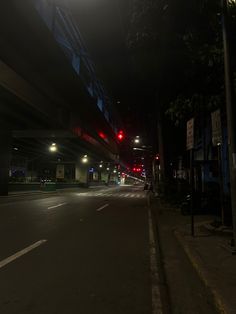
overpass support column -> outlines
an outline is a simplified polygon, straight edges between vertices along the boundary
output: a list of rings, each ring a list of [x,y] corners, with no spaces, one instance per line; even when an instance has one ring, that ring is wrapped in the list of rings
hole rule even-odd
[[[0,130],[0,196],[4,196],[8,195],[8,191],[9,171],[10,167],[11,151],[11,146],[12,138],[11,133],[10,131]]]
[[[79,161],[77,164],[76,162],[75,169],[75,180],[78,181],[80,182],[78,183],[82,183],[86,186],[90,185],[89,184],[89,179],[88,166],[86,165],[81,165],[81,164]]]

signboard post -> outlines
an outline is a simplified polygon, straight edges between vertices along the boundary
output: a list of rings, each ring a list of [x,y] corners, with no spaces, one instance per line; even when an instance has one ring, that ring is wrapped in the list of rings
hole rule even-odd
[[[194,170],[193,165],[194,153],[193,155],[194,149],[194,120],[192,117],[187,123],[187,141],[186,146],[188,151],[189,149],[190,153],[190,177],[191,195],[191,235],[194,236]]]
[[[218,165],[219,181],[220,193],[221,211],[221,215],[222,225],[224,225],[224,197],[223,182],[222,163],[222,137],[221,118],[221,113],[219,109],[211,113],[212,131],[212,142],[213,146],[217,146],[218,160]]]
[[[217,110],[211,113],[212,129],[212,140],[213,146],[217,146],[222,144],[222,136],[221,119],[221,115],[220,110]]]

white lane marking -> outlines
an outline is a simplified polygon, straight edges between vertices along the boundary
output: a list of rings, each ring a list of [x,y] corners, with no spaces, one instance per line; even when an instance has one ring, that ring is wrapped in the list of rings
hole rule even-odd
[[[5,259],[0,262],[0,268],[4,267],[6,265],[15,260],[23,255],[27,254],[27,253],[43,244],[48,241],[46,240],[41,240],[31,245],[16,253]]]
[[[161,298],[160,289],[158,284],[160,283],[160,279],[158,271],[157,262],[157,256],[155,239],[153,225],[150,208],[148,211],[149,231],[149,241],[150,261],[151,276],[152,286],[152,314],[162,314],[163,312]]]
[[[131,198],[135,197],[135,194],[131,194],[130,196]]]
[[[106,204],[101,207],[96,210],[99,211],[100,211],[105,208],[109,206],[109,204]]]
[[[60,207],[67,204],[68,203],[63,203],[53,206],[47,208],[49,209],[54,209],[52,208]]]
[[[124,197],[127,197],[131,194],[125,194]]]

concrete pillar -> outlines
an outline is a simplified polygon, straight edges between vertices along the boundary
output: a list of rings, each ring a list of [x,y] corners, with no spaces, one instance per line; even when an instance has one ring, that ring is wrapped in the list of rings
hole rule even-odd
[[[88,185],[88,178],[89,180],[88,173],[88,166],[86,165],[82,165],[81,163],[77,163],[75,167],[75,180],[78,181],[80,182],[78,183],[83,183],[87,185]]]
[[[3,196],[8,195],[8,191],[9,171],[10,167],[11,151],[11,146],[12,138],[11,133],[10,131],[0,130],[0,195]]]

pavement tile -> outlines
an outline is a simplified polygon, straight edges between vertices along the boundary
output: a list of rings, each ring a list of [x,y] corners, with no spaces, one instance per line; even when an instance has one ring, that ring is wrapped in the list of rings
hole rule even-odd
[[[205,228],[206,225],[209,225],[209,221],[206,221],[206,216],[198,216],[196,225],[195,226],[195,237],[190,236],[190,224],[184,224],[177,227],[174,231],[175,235],[188,257],[193,267],[194,267],[202,281],[211,294],[216,307],[219,313],[236,314],[236,255],[233,255],[231,251],[226,249],[229,245],[231,238],[231,233],[225,234],[216,233],[211,231],[210,228]],[[184,216],[183,219],[187,219]]]

